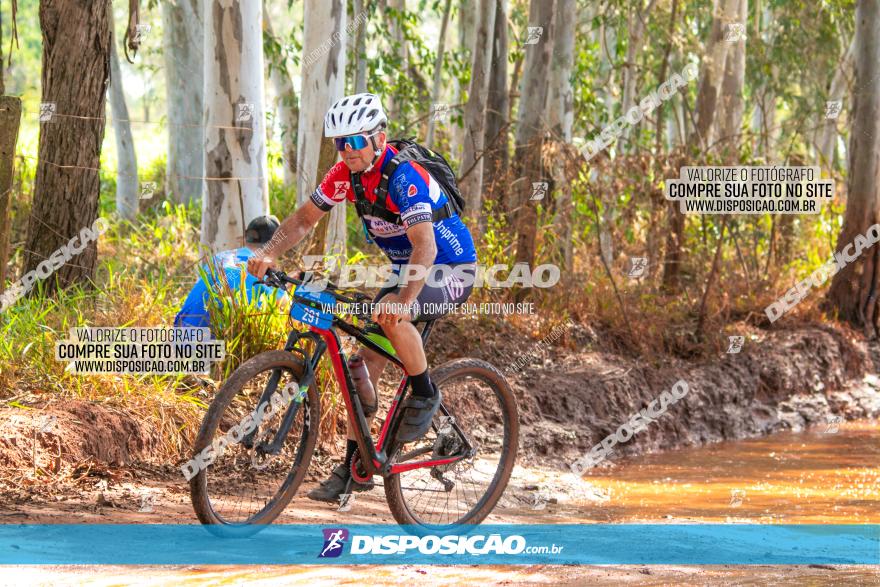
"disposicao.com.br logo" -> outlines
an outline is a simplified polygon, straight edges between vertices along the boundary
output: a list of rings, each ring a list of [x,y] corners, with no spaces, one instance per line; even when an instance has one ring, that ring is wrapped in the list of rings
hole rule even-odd
[[[560,554],[564,547],[555,544],[542,546],[528,546],[525,538],[520,535],[512,535],[505,537],[499,534],[487,535],[419,535],[350,535],[350,555],[401,555],[413,551],[423,555],[507,555],[530,554]],[[345,543],[349,536],[348,530],[335,528],[323,530],[325,541],[319,558],[336,557],[341,554]]]
[[[338,557],[342,554],[345,543],[349,536],[349,530],[342,528],[330,528],[322,530],[324,537],[324,543],[321,551],[318,556],[320,558],[333,558]]]

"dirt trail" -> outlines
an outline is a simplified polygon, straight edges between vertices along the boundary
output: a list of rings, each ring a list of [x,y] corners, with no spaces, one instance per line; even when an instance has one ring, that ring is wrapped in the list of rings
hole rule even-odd
[[[525,431],[523,448],[543,457],[570,462],[615,431],[679,380],[688,383],[688,395],[670,407],[668,413],[616,449],[618,454],[636,454],[760,436],[788,430],[797,430],[838,418],[845,420],[876,417],[880,412],[880,380],[876,376],[868,348],[831,327],[811,327],[803,329],[768,333],[762,340],[748,342],[738,354],[727,354],[699,365],[669,358],[660,366],[646,365],[644,361],[598,352],[569,352],[554,348],[513,379]]]
[[[880,578],[880,571],[866,567],[837,567],[833,566],[799,567],[752,566],[744,567],[722,566],[639,566],[585,567],[542,565],[523,567],[496,567],[492,566],[456,567],[403,565],[399,566],[371,566],[331,567],[311,566],[219,567],[193,567],[183,568],[106,566],[98,570],[93,567],[11,567],[4,570],[4,576],[0,581],[1,586],[77,584],[98,587],[129,585],[159,586],[163,585],[260,586],[293,585],[457,585],[464,584],[487,585],[636,585],[645,586],[698,585],[731,587],[765,585],[801,587],[808,585],[876,585]]]
[[[874,420],[815,427],[803,431],[610,461],[606,467],[594,469],[581,478],[561,468],[516,465],[505,495],[486,523],[677,523],[700,522],[800,523],[880,523],[880,422]],[[3,523],[195,523],[187,484],[177,470],[139,467],[124,472],[112,469],[96,470],[75,484],[58,486],[51,494],[31,495],[31,499],[0,502]],[[333,504],[314,502],[303,495],[321,479],[312,473],[277,523],[333,524],[342,516],[349,523],[393,523],[379,479],[374,490],[357,494],[351,509],[342,515]]]
[[[560,340],[560,346],[536,349],[534,344],[508,332],[492,333],[493,341],[473,342],[460,321],[439,324],[437,337],[445,342],[437,345],[431,363],[437,366],[451,355],[484,358],[503,369],[522,356],[531,357],[523,370],[507,373],[517,397],[521,422],[521,454],[557,464],[573,462],[680,380],[688,382],[688,395],[669,408],[669,413],[615,449],[618,455],[636,454],[770,434],[839,419],[871,418],[880,415],[880,382],[870,356],[880,354],[831,327],[813,327],[767,334],[763,340],[747,344],[742,352],[697,365],[671,359],[662,367],[649,367],[633,358],[586,350],[574,351],[562,345],[587,345],[589,330],[580,324],[570,327]],[[71,473],[70,469],[144,462],[156,465],[179,464],[191,455],[169,454],[169,447],[187,444],[180,439],[167,439],[138,414],[104,404],[67,400],[31,410],[0,408],[0,469],[31,470],[47,475]]]
[[[880,523],[880,422],[861,421],[830,428],[822,426],[802,432],[623,459],[580,479],[560,470],[517,467],[504,501],[488,522],[543,523],[647,522],[652,523],[717,522],[830,523]],[[876,584],[880,579],[878,567],[844,566],[695,566],[678,565],[569,567],[553,565],[513,567],[403,565],[399,566],[341,567],[300,566],[148,567],[15,567],[6,569],[0,584],[162,585],[167,583],[200,585],[271,584],[363,584],[366,575],[372,584],[449,584],[466,582],[492,585],[516,583],[535,584],[669,585],[674,584],[733,585]],[[136,469],[136,476],[96,476],[78,490],[59,494],[61,499],[22,503],[0,508],[5,523],[190,523],[195,521],[183,479],[155,469]],[[296,497],[278,523],[338,524],[343,515],[346,523],[393,523],[380,488],[358,496],[351,510],[342,515],[334,506]],[[732,499],[731,489],[743,489],[740,504]]]
[[[877,422],[848,425],[840,421],[880,415],[880,386],[867,350],[834,329],[813,328],[771,334],[751,349],[697,366],[681,362],[651,371],[617,355],[546,349],[512,381],[520,403],[523,426],[521,458],[503,502],[487,521],[498,523],[693,522],[720,521],[848,523],[880,523],[877,462],[880,432]],[[31,412],[0,410],[0,466],[14,474],[4,476],[0,496],[0,523],[195,523],[187,488],[175,463],[169,461],[157,432],[138,422],[138,418],[115,408],[71,401],[63,407]],[[363,583],[364,572],[375,584],[477,582],[487,584],[527,583],[542,584],[694,584],[722,585],[851,583],[876,584],[880,579],[877,567],[726,567],[652,566],[566,567],[545,565],[528,567],[298,567],[78,568],[7,568],[0,584],[222,584]],[[580,479],[567,471],[568,464],[680,378],[689,382],[692,391],[666,414],[623,446],[605,463]],[[357,496],[352,510],[344,514],[347,523],[393,523],[381,487]],[[337,523],[341,515],[334,506],[295,497],[277,523]],[[464,343],[455,352],[484,357],[501,366],[510,361],[511,349],[491,348],[475,352]],[[658,450],[778,433],[783,434],[654,454]],[[299,495],[319,480],[315,469]],[[733,506],[733,490],[743,491],[741,505]],[[833,424],[841,434],[825,432]]]

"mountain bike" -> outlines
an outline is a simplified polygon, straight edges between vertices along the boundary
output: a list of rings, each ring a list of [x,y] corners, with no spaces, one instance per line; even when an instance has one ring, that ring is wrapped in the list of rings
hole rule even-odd
[[[359,449],[351,465],[353,478],[363,483],[382,476],[387,503],[398,524],[428,527],[435,530],[482,522],[498,503],[509,481],[518,448],[518,416],[514,394],[501,372],[486,361],[470,358],[454,359],[432,370],[432,380],[442,392],[442,403],[425,438],[405,444],[394,438],[402,415],[399,405],[408,388],[408,377],[388,338],[370,331],[368,307],[369,296],[359,292],[351,294],[328,282],[321,290],[276,270],[269,270],[262,283],[285,290],[290,285],[291,317],[309,328],[290,330],[284,349],[263,352],[242,363],[222,385],[206,413],[194,445],[193,455],[203,455],[205,466],[189,480],[192,501],[197,517],[212,533],[252,535],[277,518],[293,498],[305,476],[316,447],[321,419],[318,373],[319,362],[327,354]],[[341,345],[340,331],[389,360],[404,373],[374,442]],[[427,321],[420,334],[426,345],[435,321]]]

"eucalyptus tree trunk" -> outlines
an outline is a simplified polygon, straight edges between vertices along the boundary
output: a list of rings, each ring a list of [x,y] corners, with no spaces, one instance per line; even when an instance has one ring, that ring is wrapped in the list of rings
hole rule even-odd
[[[324,140],[324,157],[321,158],[324,114],[334,102],[342,98],[344,93],[347,36],[346,29],[347,13],[345,0],[305,0],[304,15],[304,29],[302,83],[298,129],[297,160],[297,200],[300,205],[305,202],[323,177],[336,160],[336,154],[328,151]],[[324,253],[344,254],[346,241],[345,209],[347,203],[343,202],[335,206],[328,216],[316,229],[319,238],[324,240]]]
[[[778,139],[780,130],[777,126],[776,111],[776,104],[777,100],[775,92],[770,88],[765,88],[756,96],[752,120],[752,131],[755,135],[755,152],[763,157],[766,162],[775,163],[776,153],[775,145]]]
[[[854,55],[855,59],[855,89],[853,99],[850,134],[848,196],[843,226],[837,242],[836,251],[846,250],[851,243],[858,245],[857,239],[861,238],[864,246],[865,234],[872,234],[870,228],[880,222],[880,0],[859,0],[857,5]],[[826,298],[841,319],[863,329],[868,337],[876,338],[878,319],[877,304],[880,285],[880,245],[874,244],[865,248],[861,255],[845,265],[834,277]],[[872,238],[868,243],[877,242]]]
[[[205,18],[204,5],[207,0],[168,0],[160,3],[163,23],[163,51],[165,67],[168,138],[168,151],[166,185],[174,201],[181,203],[201,200],[205,187],[205,130],[203,126],[205,106],[204,66],[205,46]]]
[[[21,98],[13,96],[0,95],[0,294],[5,291],[7,275],[7,264],[9,257],[11,226],[10,210],[13,195],[14,165],[15,153],[21,118]],[[0,92],[5,93],[5,88],[0,74]],[[0,308],[2,308],[2,296],[0,296]]]
[[[615,120],[615,106],[620,96],[615,94],[616,82],[615,78],[616,72],[617,32],[616,27],[603,21],[599,29],[599,74],[604,86],[602,93],[607,116],[609,122]]]
[[[547,120],[554,137],[567,144],[571,143],[574,118],[574,99],[571,79],[574,62],[575,32],[577,23],[576,0],[557,0],[554,29],[554,46],[551,64],[549,95],[547,105]],[[567,157],[559,156],[555,160],[551,170],[556,188],[556,231],[559,241],[559,250],[566,271],[571,271],[573,266],[573,244],[572,221],[573,209],[571,179],[566,175]]]
[[[730,44],[725,39],[725,26],[735,21],[739,8],[739,0],[714,0],[713,9],[713,22],[703,52],[695,110],[695,124],[690,130],[688,142],[697,142],[705,151],[712,143],[712,130],[724,75],[728,48]],[[670,203],[667,208],[668,216],[668,235],[664,259],[662,283],[664,290],[671,293],[677,291],[684,258],[683,242],[684,238],[685,218],[674,204]]]
[[[354,87],[356,93],[363,93],[368,91],[367,84],[367,68],[366,45],[367,10],[364,0],[353,0],[353,11],[355,22],[362,22],[357,27],[355,31],[354,48],[354,54],[356,66]]]
[[[116,210],[121,219],[134,220],[139,210],[139,193],[138,170],[128,110],[126,104],[121,69],[115,42],[116,38],[114,33],[110,46],[111,56],[111,70],[109,91],[111,116],[114,131],[117,155],[116,198]]]
[[[399,77],[405,76],[408,69],[408,62],[407,45],[401,20],[406,8],[406,0],[383,0],[383,4],[390,9],[385,11],[385,22],[395,46],[400,63],[395,73]],[[403,122],[401,118],[402,112],[401,97],[392,92],[387,98],[385,104],[389,118],[393,121]]]
[[[434,65],[434,71],[432,84],[432,113],[428,120],[428,125],[426,139],[426,145],[430,148],[434,146],[435,140],[435,131],[437,122],[435,113],[439,112],[438,106],[442,88],[442,67],[444,59],[445,47],[445,43],[450,15],[451,10],[452,0],[446,0],[443,13],[440,33],[438,43],[438,47]]]
[[[202,208],[202,243],[214,251],[242,247],[246,225],[254,218],[268,213],[268,195],[266,141],[263,78],[262,7],[260,2],[238,2],[234,0],[207,0],[205,14],[205,76],[206,192]]]
[[[509,159],[509,135],[508,122],[509,105],[508,68],[509,47],[508,40],[508,0],[498,0],[496,6],[495,25],[493,39],[492,64],[490,68],[490,83],[487,97],[485,143],[484,186],[488,186],[487,193],[501,204],[503,210],[507,206]]]
[[[720,101],[720,117],[716,119],[720,149],[723,155],[722,160],[728,165],[735,165],[739,158],[739,137],[743,120],[744,102],[744,91],[746,56],[746,41],[744,36],[739,38],[734,42],[726,41],[729,45],[727,51],[724,77],[722,83],[722,95]],[[738,0],[737,22],[746,25],[748,16],[748,0]]]
[[[486,108],[490,78],[489,69],[492,57],[494,24],[496,12],[495,0],[478,0],[479,18],[477,42],[474,48],[468,99],[465,109],[465,137],[461,161],[460,184],[461,190],[466,202],[467,213],[475,218],[481,218],[485,138]]]
[[[650,0],[647,6],[643,8],[644,0],[638,0],[633,7],[633,2],[628,2],[628,38],[626,58],[622,67],[623,79],[622,102],[622,113],[626,114],[635,104],[635,95],[637,83],[636,68],[636,63],[643,50],[646,22],[657,0]],[[624,132],[618,142],[618,150],[622,152],[626,150],[629,132]]]
[[[847,84],[853,65],[854,41],[848,45],[834,74],[829,90],[828,101],[835,102],[842,101],[847,88]],[[838,134],[838,118],[826,118],[822,126],[818,151],[820,158],[819,164],[830,170],[834,165]]]
[[[770,75],[763,78],[759,87],[753,90],[755,104],[752,120],[752,131],[756,138],[754,150],[763,157],[767,163],[776,163],[776,146],[780,132],[776,122],[776,105],[777,99],[773,85],[773,80],[777,79],[778,66],[774,62],[770,66]],[[775,41],[774,16],[772,6],[764,6],[760,18],[756,18],[756,26],[760,23],[760,32],[766,47],[771,48]]]
[[[703,148],[709,147],[713,143],[711,132],[716,114],[717,105],[722,86],[729,43],[724,38],[726,25],[734,22],[739,9],[739,0],[714,0],[713,17],[713,23],[703,53],[699,86],[695,110],[696,120],[696,127],[694,131],[697,140],[702,144]]]
[[[556,0],[556,6],[550,76],[547,103],[547,119],[550,130],[568,143],[572,140],[572,131],[574,120],[574,101],[573,86],[571,78],[574,64],[575,32],[577,23],[576,0]]]
[[[684,123],[685,119],[685,115],[682,100],[680,96],[675,96],[669,100],[669,107],[671,111],[665,119],[666,127],[666,145],[667,151],[671,150],[678,146],[685,144],[687,134]]]
[[[550,63],[553,46],[555,0],[530,0],[529,27],[543,26],[543,33],[536,43],[527,45],[516,136],[516,155],[517,177],[514,181],[517,197],[516,227],[517,233],[516,261],[531,264],[534,260],[538,219],[537,210],[538,200],[529,200],[534,194],[533,187],[535,183],[547,181],[542,162],[542,142],[546,127],[545,116],[548,92]]]
[[[283,185],[287,188],[293,188],[296,184],[296,147],[297,125],[299,113],[296,93],[284,59],[283,54],[279,54],[276,62],[270,63],[269,76],[276,98],[276,114],[281,134],[280,139],[282,151]],[[274,39],[275,35],[269,14],[264,0],[263,7],[263,20],[264,34]]]
[[[613,3],[608,11],[602,14],[603,19],[599,29],[599,73],[603,89],[602,93],[608,125],[617,118],[616,111],[621,95],[616,79],[617,65],[618,31],[615,24],[617,15]],[[613,241],[610,229],[616,203],[613,195],[600,192],[603,208],[602,216],[598,223],[598,236],[600,253],[605,265],[610,266],[613,258]],[[590,182],[594,182],[597,175],[594,169],[590,175]]]
[[[476,41],[477,16],[476,5],[477,0],[459,0],[458,9],[458,50],[462,53],[465,63],[470,63],[472,59],[472,50]],[[460,159],[464,138],[465,128],[456,124],[452,126],[450,150],[453,159]],[[464,103],[466,90],[456,77],[455,84],[455,104]]]
[[[40,0],[39,11],[42,39],[41,102],[54,105],[57,116],[40,124],[37,168],[25,247],[24,275],[34,269],[42,277],[47,292],[76,283],[85,283],[93,277],[97,260],[97,242],[93,240],[55,271],[44,262],[85,228],[91,228],[97,220],[100,189],[100,156],[105,127],[105,101],[110,73],[111,19],[108,1],[72,2],[65,0]]]

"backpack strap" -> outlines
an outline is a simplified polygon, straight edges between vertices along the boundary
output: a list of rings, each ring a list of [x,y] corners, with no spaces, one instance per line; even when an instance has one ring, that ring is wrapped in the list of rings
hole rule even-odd
[[[405,148],[400,150],[392,158],[385,167],[382,172],[378,186],[376,190],[376,203],[385,202],[388,195],[388,185],[391,177],[403,161],[398,159],[405,150]],[[456,214],[456,210],[454,206],[450,204],[450,197],[447,195],[447,201],[444,207],[432,210],[432,222],[436,222],[450,217]],[[400,224],[401,222],[395,222]]]
[[[398,151],[387,164],[382,171],[379,183],[376,192],[376,202],[385,202],[388,195],[388,185],[391,177],[399,166],[401,161],[398,158],[402,151]]]
[[[361,173],[351,173],[352,186],[355,194],[355,205],[357,213],[362,219],[367,215],[377,217],[394,224],[401,224],[400,215],[392,212],[379,202],[378,191],[375,203],[367,200],[361,178]]]
[[[373,203],[367,200],[361,178],[361,173],[351,173],[352,186],[355,194],[355,204],[358,215],[362,218],[367,215],[373,216],[394,224],[403,224],[399,213],[390,212],[384,204],[388,195],[388,185],[391,177],[403,161],[398,159],[402,151],[401,150],[386,164],[381,173],[379,184],[376,190],[376,198]],[[447,202],[442,208],[432,209],[432,222],[436,222],[456,215],[456,208],[449,202],[451,197],[447,196]]]

